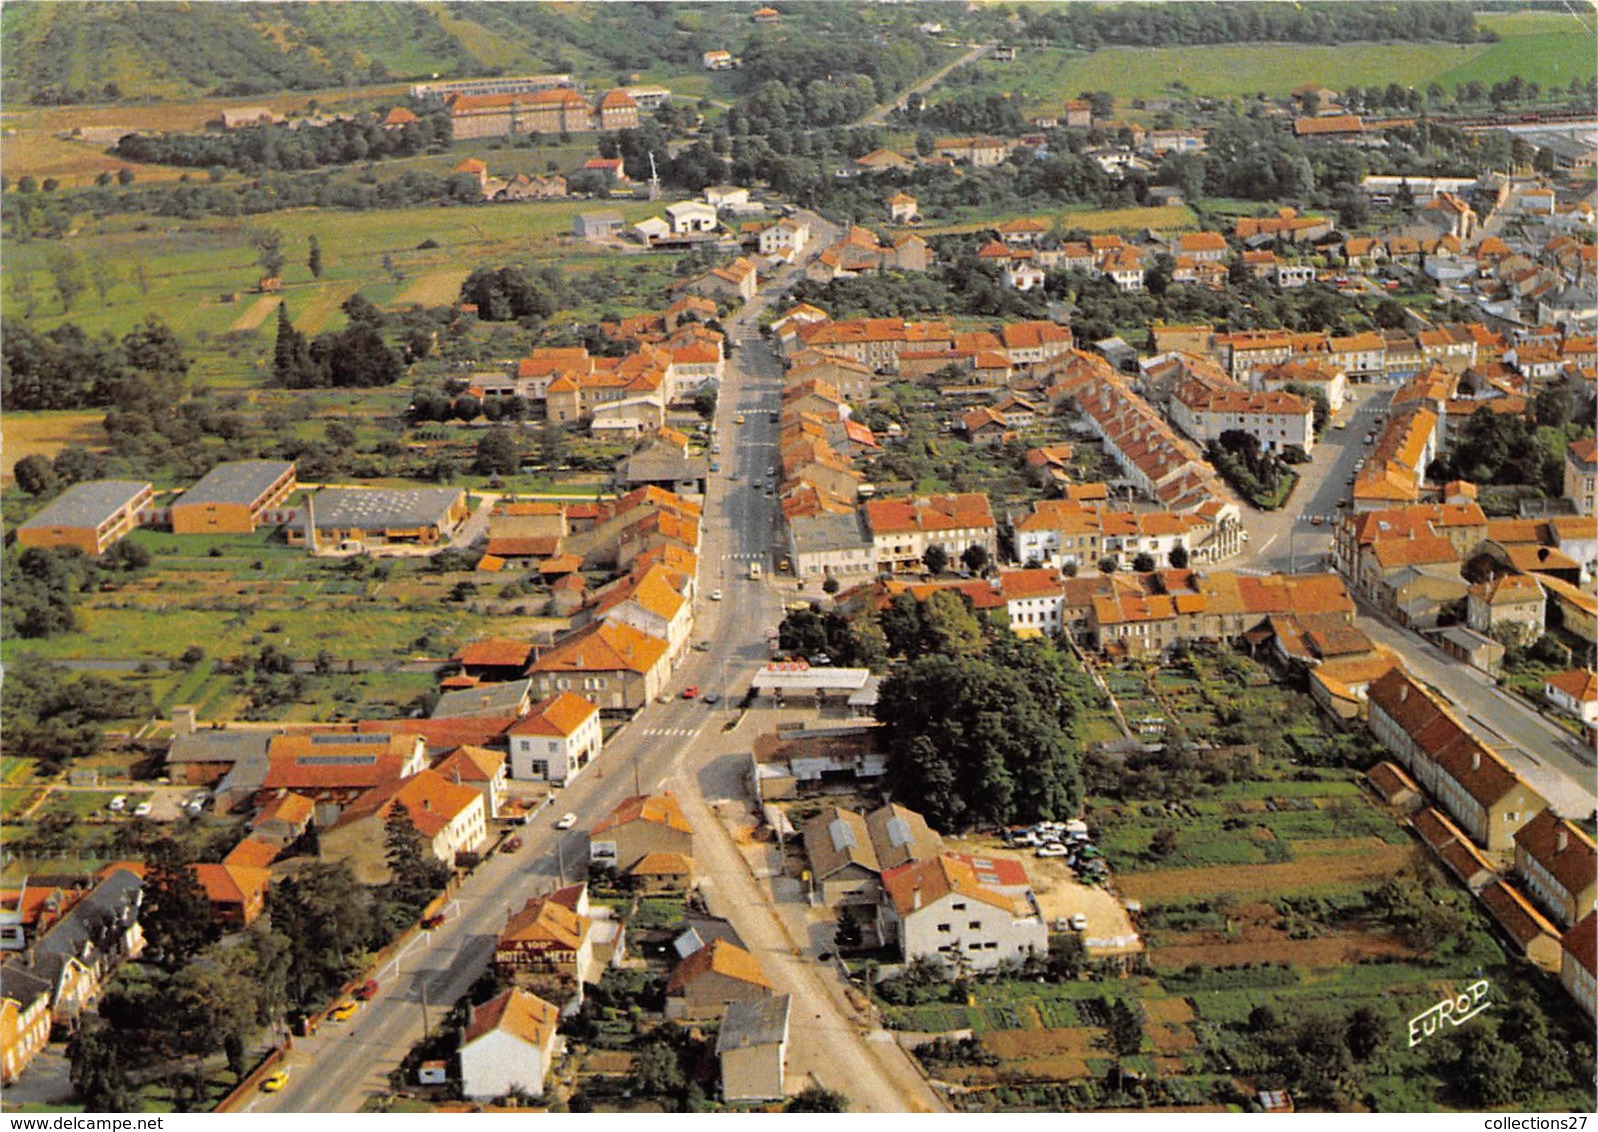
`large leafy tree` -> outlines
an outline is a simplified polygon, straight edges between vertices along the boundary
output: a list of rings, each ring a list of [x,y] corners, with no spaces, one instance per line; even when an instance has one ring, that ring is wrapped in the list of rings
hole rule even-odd
[[[896,798],[924,811],[934,824],[954,828],[980,823],[1006,824],[1019,820],[1061,817],[1077,812],[1082,797],[1076,756],[1080,746],[1071,731],[1081,698],[1056,651],[1042,643],[1000,640],[983,657],[926,655],[890,677],[883,685],[876,713],[888,736],[890,782]]]
[[[192,869],[172,852],[152,854],[151,868],[146,878],[140,919],[151,954],[169,971],[182,967],[219,934],[211,916],[210,904]]]

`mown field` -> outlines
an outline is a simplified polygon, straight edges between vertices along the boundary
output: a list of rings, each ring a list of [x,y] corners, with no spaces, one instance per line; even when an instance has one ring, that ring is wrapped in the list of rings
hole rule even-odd
[[[1279,97],[1300,84],[1314,81],[1335,89],[1392,83],[1419,88],[1435,81],[1451,94],[1454,84],[1477,80],[1489,86],[1517,74],[1546,87],[1565,87],[1572,78],[1589,79],[1598,73],[1593,33],[1576,14],[1540,12],[1484,16],[1481,21],[1504,38],[1492,44],[1384,43],[1334,45],[1258,44],[1156,48],[1104,47],[1090,53],[1060,49],[1022,49],[1015,64],[982,63],[984,84],[1010,89],[1024,99],[1027,112],[1055,111],[1085,90],[1107,90],[1123,101],[1161,97],[1178,90],[1211,97],[1250,96],[1261,92]],[[930,98],[934,103],[959,87],[950,87]]]

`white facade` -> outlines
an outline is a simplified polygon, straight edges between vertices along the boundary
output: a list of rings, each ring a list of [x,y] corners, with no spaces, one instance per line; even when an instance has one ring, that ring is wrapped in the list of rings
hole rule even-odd
[[[534,1097],[543,1096],[545,1083],[557,1040],[552,1033],[550,1046],[542,1048],[503,1030],[495,1029],[460,1048],[463,1094],[470,1099],[479,1100],[498,1098],[517,1088]]]
[[[694,201],[685,201],[669,206],[666,210],[667,219],[674,234],[713,232],[717,228],[718,220],[716,208],[702,202]]]
[[[530,727],[520,731],[513,727],[510,735],[511,775],[518,780],[546,781],[558,784],[569,783],[588,765],[597,758],[602,749],[603,735],[600,712],[594,707],[570,734],[536,732]]]
[[[475,851],[481,848],[487,838],[486,823],[486,804],[482,794],[477,794],[470,803],[463,807],[433,838],[432,847],[435,856],[442,862],[453,864],[457,853]]]
[[[791,219],[785,219],[761,231],[759,235],[759,250],[764,255],[798,255],[808,243],[810,234],[808,225]]]
[[[976,970],[991,969],[1007,959],[1022,960],[1031,952],[1048,953],[1047,925],[1036,911],[1024,918],[968,895],[952,892],[900,918],[890,901],[883,905],[885,918],[896,926],[902,952],[907,961],[922,956],[938,958],[953,966]]]

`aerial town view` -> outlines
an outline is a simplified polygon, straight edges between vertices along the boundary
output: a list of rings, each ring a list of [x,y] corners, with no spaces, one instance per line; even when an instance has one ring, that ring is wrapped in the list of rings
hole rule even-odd
[[[0,1108],[15,1113],[1593,1113],[1598,935],[1598,8],[1577,0],[611,2],[6,3],[0,14],[0,309],[3,313],[3,754],[0,758]]]

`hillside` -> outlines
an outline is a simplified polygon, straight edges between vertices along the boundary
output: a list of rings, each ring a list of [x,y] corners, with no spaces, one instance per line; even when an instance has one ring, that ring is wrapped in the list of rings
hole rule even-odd
[[[430,77],[549,70],[571,71],[608,80],[678,57],[697,64],[697,24],[734,23],[744,12],[729,8],[704,16],[692,9],[642,5],[462,4],[200,4],[156,2],[63,4],[24,2],[6,4],[0,15],[0,44],[7,61],[0,97],[13,106],[128,100],[180,100],[210,95],[243,96]]]

